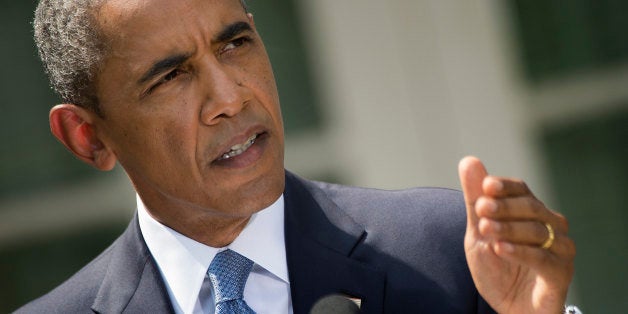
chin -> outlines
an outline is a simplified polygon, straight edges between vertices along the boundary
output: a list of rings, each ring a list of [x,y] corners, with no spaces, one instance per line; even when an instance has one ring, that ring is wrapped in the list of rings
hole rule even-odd
[[[273,204],[281,195],[284,191],[285,183],[285,175],[284,170],[282,167],[281,170],[275,170],[271,173],[265,174],[256,178],[257,179],[244,183],[234,184],[234,188],[225,188],[222,193],[219,193],[217,201],[221,204],[219,208],[222,212],[229,213],[239,216],[251,215],[264,209]],[[230,195],[229,198],[224,196]]]
[[[285,183],[285,174],[282,167],[280,171],[275,171],[275,173],[266,175],[267,176],[262,177],[260,181],[256,183],[248,189],[247,195],[242,198],[246,200],[247,207],[256,212],[269,206],[279,198],[284,191]]]

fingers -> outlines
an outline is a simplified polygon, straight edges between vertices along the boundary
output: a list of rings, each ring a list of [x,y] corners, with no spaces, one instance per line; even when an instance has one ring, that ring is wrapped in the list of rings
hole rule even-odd
[[[482,183],[487,175],[487,171],[479,159],[470,156],[462,159],[459,164],[459,176],[465,200],[467,211],[467,215],[468,227],[477,226],[478,219],[475,208],[475,204],[478,198],[484,194],[482,187]]]
[[[545,223],[549,223],[552,227],[557,238],[567,237],[568,229],[567,220],[561,215],[550,210],[533,195],[524,181],[512,178],[489,176],[481,161],[474,157],[466,157],[459,163],[459,173],[467,210],[468,220],[468,230],[479,239],[511,243],[515,245],[526,245],[532,248],[539,248],[548,239],[548,232]]]
[[[510,197],[531,194],[529,189],[524,181],[517,179],[491,176],[487,176],[482,183],[483,192],[487,195],[495,197]]]
[[[479,227],[480,233],[485,236],[490,236],[497,241],[501,241],[517,243],[529,245],[541,245],[548,237],[548,231],[543,223],[532,221],[527,221],[523,222],[519,221],[511,222],[503,222],[481,218],[480,220]]]
[[[479,222],[479,226],[480,234],[486,237],[490,237],[495,242],[504,242],[519,245],[528,246],[532,248],[539,249],[543,243],[549,238],[549,232],[544,224],[537,221],[513,221],[509,222],[497,221],[481,218]],[[555,238],[551,247],[547,248],[553,253],[561,255],[569,255],[574,250],[573,245],[573,241],[567,237],[565,233],[553,231]]]
[[[554,245],[549,250],[554,254],[548,254],[548,250],[538,248],[525,245],[518,245],[507,242],[495,242],[493,246],[494,252],[499,256],[520,264],[525,264],[538,269],[550,267],[557,264],[561,264],[568,268],[571,268],[570,272],[573,273],[573,260],[576,254],[576,249],[573,240],[565,236],[560,236],[555,241]]]
[[[561,215],[546,208],[545,205],[534,197],[530,196],[526,196],[509,198],[495,198],[483,196],[476,201],[476,213],[479,217],[483,217],[499,221],[533,221],[550,223],[557,232],[568,233],[568,227],[567,220]]]
[[[548,232],[545,223],[549,223],[552,227],[557,238],[567,237],[568,229],[567,220],[561,215],[550,210],[532,194],[526,183],[518,179],[489,176],[481,161],[474,157],[466,157],[459,163],[459,173],[467,210],[468,222],[467,228],[476,237],[499,242],[507,242],[517,245],[526,245],[532,248],[539,248],[548,239]]]

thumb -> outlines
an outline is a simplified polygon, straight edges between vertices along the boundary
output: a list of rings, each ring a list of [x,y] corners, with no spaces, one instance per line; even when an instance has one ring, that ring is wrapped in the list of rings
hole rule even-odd
[[[488,174],[483,164],[478,158],[471,156],[467,156],[460,161],[458,166],[459,176],[467,210],[467,228],[473,227],[477,228],[478,222],[478,217],[475,210],[475,204],[477,200],[483,193],[482,183],[484,179]]]

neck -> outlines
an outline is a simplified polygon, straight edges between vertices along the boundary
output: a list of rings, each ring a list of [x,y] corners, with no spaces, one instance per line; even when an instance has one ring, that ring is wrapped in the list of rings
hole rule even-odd
[[[189,226],[185,227],[185,230],[180,231],[174,228],[173,229],[196,241],[215,248],[224,247],[232,243],[246,226],[250,220],[250,216],[243,218],[233,218],[222,220],[216,220],[216,219],[205,221],[191,228]],[[211,233],[207,231],[211,229]]]
[[[209,214],[202,217],[194,217],[183,214],[178,215],[174,217],[163,217],[147,207],[146,209],[149,215],[160,223],[197,242],[202,243],[211,247],[219,248],[227,246],[235,240],[246,226],[250,220],[250,216],[244,217],[221,217]]]
[[[145,193],[141,194],[141,200],[147,212],[153,219],[185,236],[198,242],[216,248],[224,247],[232,243],[239,235],[248,223],[253,213],[241,213],[237,214],[229,213],[193,206],[185,206],[176,202],[164,202],[158,198],[157,202]],[[160,205],[167,204],[167,206],[158,206]]]

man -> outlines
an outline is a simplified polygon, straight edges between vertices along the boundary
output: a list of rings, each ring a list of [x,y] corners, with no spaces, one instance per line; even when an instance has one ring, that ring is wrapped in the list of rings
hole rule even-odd
[[[123,235],[106,251],[62,285],[17,312],[177,313],[221,313],[223,304],[219,271],[232,266],[216,266],[220,256],[235,256],[245,269],[236,306],[262,313],[307,313],[317,300],[329,293],[340,293],[361,304],[362,312],[491,313],[561,313],[573,271],[574,245],[567,235],[567,222],[562,216],[547,209],[520,180],[488,176],[480,161],[471,157],[462,160],[459,169],[464,195],[444,189],[419,189],[391,192],[354,188],[307,181],[283,171],[283,126],[272,69],[251,15],[237,0],[113,0],[85,1],[41,0],[36,13],[35,34],[41,56],[53,84],[66,104],[55,106],[50,113],[51,132],[81,160],[101,170],[111,170],[119,160],[138,193],[138,214]]]

